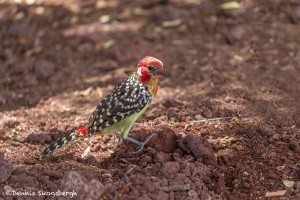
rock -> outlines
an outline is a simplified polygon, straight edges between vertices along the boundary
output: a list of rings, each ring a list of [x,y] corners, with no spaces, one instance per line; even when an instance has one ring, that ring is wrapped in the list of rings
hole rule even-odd
[[[291,21],[296,24],[300,23],[300,5],[299,5],[292,11],[291,16]]]
[[[26,23],[14,23],[16,24],[12,24],[8,29],[7,34],[14,37],[19,37],[17,38],[22,39],[26,41],[28,40],[31,41],[35,39],[35,36],[36,30],[28,24]]]
[[[52,142],[52,140],[51,136],[47,134],[39,133],[37,134],[33,133],[29,135],[26,139],[27,142],[39,143],[41,144],[48,143]]]
[[[38,80],[43,81],[41,80],[46,80],[51,77],[54,73],[55,72],[55,68],[54,64],[45,60],[40,60],[35,63],[35,67],[34,72]]]
[[[172,129],[168,128],[163,128],[163,130],[156,132],[157,134],[157,136],[153,137],[147,144],[146,146],[152,147],[154,149],[161,152],[170,153],[174,151],[177,147],[176,136],[175,132]],[[144,141],[145,140],[147,136],[142,139],[145,139],[140,141]]]
[[[140,165],[143,167],[149,166],[148,165],[153,163],[153,161],[152,156],[147,156],[143,157],[140,161]]]
[[[300,192],[300,181],[297,181],[294,186],[295,190],[298,192]]]
[[[264,125],[264,127],[263,127],[258,130],[261,135],[264,135],[269,137],[272,136],[275,129],[275,127],[268,125]]]
[[[281,139],[281,135],[277,133],[275,133],[272,137],[273,140],[277,141]]]
[[[131,176],[134,186],[135,185],[142,185],[150,180],[148,179],[150,178],[143,176],[145,175],[139,174],[138,174]]]
[[[198,199],[199,197],[198,198],[198,193],[194,190],[189,190],[188,193],[188,197],[190,197],[192,199]]]
[[[25,60],[19,63],[15,64],[12,68],[12,73],[15,74],[27,74],[32,71],[34,65],[33,60],[28,58],[28,59]]]
[[[58,190],[58,186],[51,181],[49,180],[49,176],[42,175],[38,175],[36,176],[38,181],[41,183],[42,183],[51,191]]]
[[[137,199],[142,200],[151,200],[151,198],[150,198],[145,194]]]
[[[220,12],[220,15],[222,15],[226,17],[235,18],[237,18],[244,14],[244,11],[241,9],[231,9],[227,10],[222,10],[222,12]]]
[[[42,172],[42,174],[50,177],[53,179],[58,179],[62,178],[63,175],[61,175],[63,174],[55,170],[48,169],[44,169]]]
[[[4,153],[2,152],[0,152],[0,164],[1,166],[4,162],[5,163],[4,157]]]
[[[154,160],[155,164],[157,162],[161,163],[165,163],[172,160],[172,157],[170,155],[163,152],[158,152],[158,153],[154,155]]]
[[[160,174],[163,176],[167,176],[174,175],[178,173],[180,169],[179,163],[177,162],[169,162],[165,163],[162,167],[160,171]]]
[[[13,175],[7,180],[11,183],[9,184],[14,184],[19,186],[20,187],[30,187],[37,188],[39,187],[39,183],[37,179],[33,176],[30,176],[25,173],[20,173],[22,174]]]
[[[11,176],[13,169],[11,165],[5,161],[4,157],[4,153],[2,152],[0,152],[0,183],[3,183]]]
[[[149,119],[154,119],[160,116],[162,112],[162,110],[158,108],[151,108],[150,110],[145,113],[145,116]]]
[[[25,165],[32,165],[36,162],[34,160],[29,158],[25,158],[23,162]]]
[[[209,119],[213,117],[213,114],[211,110],[206,108],[204,108],[204,109],[201,113],[201,114],[204,118]]]
[[[187,149],[190,150],[190,151],[195,158],[196,159],[202,158],[202,159],[205,164],[216,165],[217,163],[217,161],[211,146],[209,142],[205,139],[202,139],[201,137],[193,135],[188,135],[184,138]]]
[[[0,164],[0,183],[3,183],[11,176],[13,169],[11,165],[9,163],[3,162],[4,163]]]
[[[167,116],[168,120],[175,121],[179,121],[181,120],[181,116],[177,113],[178,111],[178,109],[173,107],[171,108],[169,108],[167,114]]]
[[[244,135],[249,138],[253,138],[253,137],[256,133],[256,131],[250,128],[246,128],[248,129],[244,129],[240,131],[239,130],[239,134]]]
[[[75,191],[77,195],[74,195],[72,199],[77,199],[79,200],[84,199],[95,200],[100,199],[101,195],[104,193],[104,189],[105,189],[102,183],[95,179],[93,179],[89,181],[83,176],[79,173],[75,171],[69,171],[64,174],[60,187],[59,186],[60,191],[65,192]],[[70,197],[62,196],[58,197],[59,200],[70,199]]]
[[[299,149],[299,145],[297,141],[293,140],[291,140],[290,142],[289,140],[288,147],[289,149],[293,151],[297,149],[298,147]]]
[[[168,193],[161,191],[159,191],[156,197],[156,199],[168,199],[169,196]]]
[[[159,24],[165,21],[169,21],[178,19],[182,19],[189,16],[190,14],[190,12],[186,10],[179,7],[172,6],[170,5],[171,6],[166,6],[162,7],[159,9],[155,10],[149,18],[151,22],[158,24]]]
[[[164,106],[168,108],[175,107],[180,107],[184,104],[177,99],[173,97],[168,99],[163,103]]]
[[[233,44],[240,40],[244,39],[246,33],[245,29],[241,26],[235,26],[231,28],[230,28],[228,32],[226,38],[227,36],[227,40],[229,44]]]
[[[16,167],[14,170],[13,168],[12,174],[14,175],[24,173],[26,173],[26,168],[23,166],[20,166]]]

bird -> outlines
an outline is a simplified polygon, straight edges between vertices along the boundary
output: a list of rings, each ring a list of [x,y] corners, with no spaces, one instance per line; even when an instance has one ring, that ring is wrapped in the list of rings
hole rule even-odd
[[[90,117],[88,123],[82,126],[74,131],[59,139],[43,150],[40,156],[40,160],[54,151],[66,144],[81,137],[88,136],[114,134],[118,136],[120,142],[126,140],[135,144],[138,146],[137,151],[132,153],[137,153],[141,152],[146,144],[150,141],[152,137],[156,136],[156,133],[153,133],[142,142],[128,136],[132,127],[138,118],[148,109],[156,95],[157,95],[159,82],[162,77],[169,77],[172,75],[163,67],[163,63],[158,59],[150,56],[146,56],[140,61],[132,74],[120,83],[102,99]]]

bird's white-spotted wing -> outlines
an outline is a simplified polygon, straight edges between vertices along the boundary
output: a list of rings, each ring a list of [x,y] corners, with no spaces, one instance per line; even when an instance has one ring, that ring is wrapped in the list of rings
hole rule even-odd
[[[147,104],[147,103],[151,103],[152,99],[151,95],[143,84],[138,81],[137,75],[132,75],[127,79],[117,86],[102,100],[93,113],[90,118],[88,126],[88,131],[90,135],[93,135],[95,132],[100,131],[132,115],[141,111]]]

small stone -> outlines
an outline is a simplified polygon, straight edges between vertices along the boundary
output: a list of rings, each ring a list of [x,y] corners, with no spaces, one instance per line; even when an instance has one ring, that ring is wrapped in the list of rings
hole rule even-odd
[[[42,172],[43,174],[48,176],[52,178],[53,179],[58,179],[62,178],[63,174],[55,170],[48,169],[44,169]]]
[[[13,170],[12,166],[8,163],[5,162],[1,164],[0,167],[0,183],[4,183],[11,175]]]
[[[26,168],[22,166],[20,166],[16,167],[14,170],[13,168],[12,175],[14,175],[24,173],[26,173]]]
[[[7,33],[9,35],[15,37],[19,37],[17,38],[24,40],[22,41],[28,42],[34,40],[36,35],[36,30],[31,26],[27,23],[23,23],[25,22],[21,23],[14,23],[8,28]]]
[[[277,133],[273,135],[272,139],[277,141],[281,139],[281,138],[280,134],[277,134]]]
[[[188,196],[192,199],[198,199],[198,193],[194,190],[189,190],[188,192]]]
[[[299,146],[298,142],[294,141],[296,140],[291,140],[288,144],[288,148],[293,151],[298,148],[299,148]]]
[[[201,113],[201,114],[204,118],[208,119],[213,117],[213,114],[211,110],[210,109],[206,109],[206,107]]]
[[[172,158],[169,154],[162,152],[158,152],[158,153],[154,155],[154,159],[155,163],[157,162],[161,163],[165,163],[172,160]]]
[[[34,160],[33,160],[29,158],[25,158],[23,162],[25,165],[33,165],[35,163]]]
[[[173,121],[180,121],[181,119],[181,117],[178,113],[178,109],[173,107],[171,108],[169,108],[167,114],[167,116],[168,120]]]
[[[294,186],[296,190],[296,191],[300,192],[300,181],[297,181]]]
[[[159,191],[156,199],[168,199],[169,196],[168,193],[161,191]]]
[[[33,133],[29,135],[26,139],[27,142],[39,143],[41,144],[48,143],[52,142],[52,140],[51,136],[47,134],[39,133],[37,134]]]
[[[249,189],[251,186],[249,183],[245,182],[243,184],[244,188],[245,188]]]
[[[227,36],[227,40],[229,44],[233,44],[240,40],[244,39],[246,33],[245,29],[241,26],[237,26],[230,28],[228,33]]]
[[[10,178],[8,180],[11,184],[15,185],[15,184],[19,186],[20,187],[32,187],[37,188],[39,187],[39,183],[37,179],[33,176],[30,176],[25,173],[23,173],[19,174],[10,176]]]
[[[140,161],[142,167],[146,167],[148,164],[152,164],[153,163],[153,159],[152,156],[147,156],[143,157]]]
[[[161,109],[157,108],[152,108],[152,109],[147,112],[146,112],[145,116],[150,119],[154,119],[160,116],[162,112]]]
[[[142,185],[149,180],[148,179],[148,178],[143,175],[139,174],[134,175],[132,176],[133,184],[136,185]]]
[[[166,176],[174,175],[178,173],[180,169],[179,163],[177,162],[168,162],[164,164],[161,169],[160,172],[161,175]]]
[[[93,179],[89,181],[83,176],[79,173],[74,171],[70,171],[66,173],[65,173],[62,180],[61,184],[59,188],[60,191],[65,192],[75,191],[77,194],[77,196],[75,196],[71,199],[86,199],[95,200],[100,199],[101,196],[104,192],[104,187],[102,183],[95,179]],[[59,196],[58,199],[60,200],[69,199],[69,197],[63,196]]]
[[[291,16],[291,21],[296,24],[300,23],[300,5],[298,6],[292,11]]]
[[[52,63],[45,60],[40,60],[35,63],[35,68],[34,72],[38,80],[40,80],[40,81],[49,79],[54,73],[55,71],[55,65]]]
[[[16,64],[12,67],[12,73],[17,74],[26,74],[30,72],[33,68],[33,60],[29,59],[28,59],[24,61]]]
[[[248,129],[241,130],[239,133],[239,134],[244,135],[249,138],[253,138],[253,137],[256,133],[256,131],[250,128],[246,128]]]
[[[268,137],[272,136],[273,133],[275,129],[274,127],[267,125],[263,126],[265,127],[259,129],[259,133],[262,135],[268,136]]]

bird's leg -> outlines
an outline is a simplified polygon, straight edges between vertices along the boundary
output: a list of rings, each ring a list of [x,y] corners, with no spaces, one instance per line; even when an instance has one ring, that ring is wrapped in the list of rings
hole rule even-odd
[[[149,136],[148,136],[144,142],[139,141],[129,137],[125,138],[124,139],[128,141],[132,142],[137,145],[139,146],[137,151],[136,151],[132,153],[136,154],[142,151],[144,147],[152,138],[153,137],[158,135],[155,133],[153,133]]]
[[[118,144],[122,143],[123,142],[123,138],[121,136],[119,132],[116,132],[114,133],[115,135],[118,139]]]
[[[114,132],[114,134],[118,139],[118,141],[115,147],[116,147],[122,143],[123,142],[123,138],[121,136],[119,132]]]

